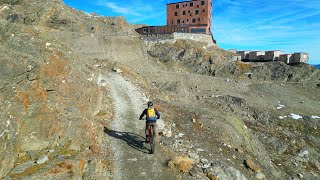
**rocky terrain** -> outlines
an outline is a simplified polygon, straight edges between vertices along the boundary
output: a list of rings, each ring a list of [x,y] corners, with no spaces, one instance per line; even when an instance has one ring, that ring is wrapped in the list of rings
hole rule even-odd
[[[59,0],[0,0],[0,141],[0,178],[7,179],[146,179],[156,173],[158,179],[320,179],[320,122],[320,70],[306,64],[291,66],[278,62],[262,63],[231,62],[232,54],[215,46],[207,47],[204,43],[182,40],[167,42],[157,42],[145,41],[133,30],[139,26],[128,24],[123,17],[103,17],[78,11],[66,6]],[[144,109],[147,98],[153,100],[162,116],[159,126],[159,132],[156,155],[149,155],[143,136],[144,122],[138,120],[139,113]],[[153,163],[151,171],[145,169],[148,163]]]

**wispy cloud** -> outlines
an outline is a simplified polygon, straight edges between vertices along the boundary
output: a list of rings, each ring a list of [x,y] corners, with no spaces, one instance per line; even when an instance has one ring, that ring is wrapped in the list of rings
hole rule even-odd
[[[141,16],[141,14],[136,12],[129,7],[130,8],[124,7],[120,7],[122,6],[116,5],[117,4],[110,2],[108,2],[104,5],[109,8],[113,11],[113,12],[122,14],[126,15]]]

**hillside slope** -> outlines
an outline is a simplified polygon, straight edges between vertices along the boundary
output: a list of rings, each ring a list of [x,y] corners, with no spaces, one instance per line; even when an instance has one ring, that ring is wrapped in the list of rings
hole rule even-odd
[[[128,176],[132,179],[140,179],[148,176],[145,164],[153,158],[157,159],[151,172],[159,174],[158,179],[176,178],[187,179],[203,178],[220,179],[252,179],[265,177],[269,179],[301,178],[314,179],[320,177],[319,148],[320,71],[308,65],[287,66],[281,63],[261,63],[251,64],[230,61],[232,54],[217,47],[208,47],[198,42],[180,40],[169,42],[146,42],[134,30],[137,25],[130,25],[121,17],[101,17],[80,12],[66,6],[61,1],[35,0],[0,1],[0,110],[0,142],[3,146],[0,150],[0,177],[23,179],[122,179]],[[162,120],[159,124],[158,150],[155,156],[142,153],[148,148],[143,142],[144,122],[138,122],[138,117],[147,99],[152,99],[162,115]],[[190,158],[193,166],[183,169],[184,173],[180,173],[179,165],[173,166],[175,157],[181,155],[186,159]],[[141,174],[132,177],[137,171]]]

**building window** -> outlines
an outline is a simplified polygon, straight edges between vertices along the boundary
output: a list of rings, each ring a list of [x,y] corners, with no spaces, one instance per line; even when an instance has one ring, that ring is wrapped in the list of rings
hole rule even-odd
[[[200,21],[200,18],[198,18],[198,21]]]
[[[186,21],[182,21],[183,25],[185,22]]]
[[[177,4],[176,6],[177,10],[179,8],[179,4]]]
[[[191,29],[191,32],[194,33],[205,33],[206,31],[206,29],[204,28],[200,28],[196,29]]]
[[[185,6],[187,7],[188,6],[187,2]]]
[[[187,19],[187,22],[189,22],[189,19]]]
[[[191,2],[190,5],[191,8],[193,6],[193,2]]]
[[[175,12],[175,16],[178,16],[178,12]]]
[[[196,23],[196,19],[192,19],[192,23]]]
[[[201,5],[205,5],[205,1],[201,1]]]
[[[203,12],[205,12],[205,9],[203,9]]]
[[[180,24],[180,19],[177,19],[177,24]]]
[[[183,11],[183,15],[186,15],[186,11]]]
[[[174,21],[172,21],[172,24],[174,24]]]
[[[195,14],[199,14],[199,10],[195,10]]]
[[[201,6],[197,5],[198,8]]]
[[[190,16],[192,16],[192,13],[190,13]]]

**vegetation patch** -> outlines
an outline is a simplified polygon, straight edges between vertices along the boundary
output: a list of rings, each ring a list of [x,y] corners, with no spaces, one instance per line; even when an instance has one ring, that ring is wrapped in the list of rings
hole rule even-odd
[[[193,167],[194,161],[189,158],[185,156],[178,156],[169,161],[168,166],[171,170],[175,172],[179,172],[188,173],[191,169]]]

